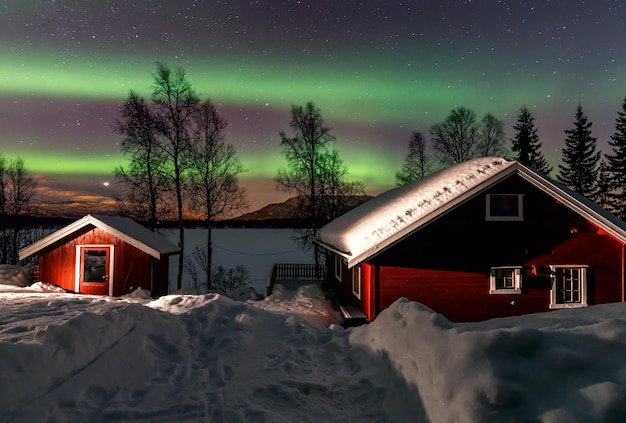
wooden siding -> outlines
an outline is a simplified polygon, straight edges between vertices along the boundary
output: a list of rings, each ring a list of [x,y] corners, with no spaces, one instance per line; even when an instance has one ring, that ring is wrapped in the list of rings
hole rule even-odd
[[[376,309],[375,304],[376,292],[374,288],[375,278],[375,272],[376,268],[366,263],[361,266],[361,294],[360,307],[367,315],[369,320],[374,315]]]
[[[540,277],[524,280],[523,294],[489,295],[489,272],[480,273],[457,271],[447,271],[432,269],[417,269],[380,267],[380,310],[384,309],[401,297],[406,297],[410,300],[420,302],[452,321],[479,321],[497,317],[519,315],[549,310],[550,286],[550,278]]]
[[[363,265],[364,292],[368,285],[368,294],[363,293],[360,303],[351,296],[351,273],[344,268],[342,283],[333,285],[344,297],[361,306],[371,320],[381,311],[401,297],[421,302],[453,321],[475,321],[504,316],[518,315],[549,310],[551,282],[549,265],[588,265],[588,304],[594,304],[623,301],[623,271],[624,249],[622,244],[541,191],[516,176],[504,180],[401,240]],[[485,221],[486,194],[523,194],[524,221]],[[489,294],[489,269],[495,266],[523,266],[522,294]]]
[[[375,275],[376,268],[366,263],[361,265],[361,293],[360,300],[353,292],[352,278],[354,269],[347,269],[346,265],[343,261],[334,259],[335,255],[329,254],[326,259],[328,269],[324,285],[325,289],[330,289],[335,297],[339,300],[342,305],[350,305],[359,307],[364,312],[368,315],[369,320],[375,315],[376,305],[376,290],[374,286],[376,280]],[[338,263],[341,267],[341,281],[337,280],[335,267]]]
[[[39,256],[40,276],[41,281],[54,284],[71,291],[75,291],[75,283],[76,247],[80,245],[115,245],[114,253],[113,296],[119,296],[129,289],[140,287],[151,291],[153,296],[167,294],[168,266],[167,258],[160,261],[155,259],[146,253],[110,234],[98,228],[90,227],[80,232],[77,232],[73,238],[68,239],[41,252]],[[84,293],[90,293],[88,288]],[[149,279],[153,276],[153,282]]]

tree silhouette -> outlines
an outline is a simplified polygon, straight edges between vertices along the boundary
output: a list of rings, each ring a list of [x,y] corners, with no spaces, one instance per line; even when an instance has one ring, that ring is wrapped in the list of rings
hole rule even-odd
[[[165,176],[170,182],[175,197],[179,235],[179,247],[184,251],[185,240],[184,223],[184,176],[189,167],[189,155],[191,151],[193,118],[200,100],[187,78],[185,72],[182,68],[178,68],[173,72],[162,63],[157,63],[157,71],[154,77],[152,97],[156,127],[161,140],[160,144],[169,165],[165,169]],[[179,254],[177,281],[177,289],[181,290],[184,264],[184,254]]]
[[[426,144],[421,132],[417,131],[413,131],[408,143],[408,152],[401,171],[397,172],[395,177],[397,186],[408,184],[420,179],[430,172],[429,160],[425,152]]]
[[[120,143],[120,149],[123,155],[129,158],[128,166],[119,166],[114,171],[117,180],[122,184],[123,188],[118,198],[122,207],[122,213],[130,216],[136,220],[148,222],[148,226],[153,232],[156,228],[159,220],[167,216],[170,210],[167,194],[168,189],[164,176],[165,157],[157,136],[154,117],[147,102],[135,92],[131,90],[127,99],[122,106],[120,112],[121,117],[117,119],[114,130],[125,137]]]
[[[598,166],[600,159],[600,152],[596,152],[596,138],[591,136],[591,128],[592,124],[584,113],[579,103],[575,116],[574,127],[564,131],[567,135],[562,159],[563,165],[559,164],[559,172],[557,179],[575,191],[589,198],[593,197],[596,190],[598,171]]]
[[[613,203],[611,197],[611,182],[610,173],[608,169],[608,164],[605,159],[601,159],[598,170],[598,176],[596,186],[596,190],[592,197],[592,200],[601,207],[612,212],[614,211]]]
[[[150,105],[132,91],[121,109],[121,116],[114,129],[125,137],[121,144],[121,151],[130,157],[128,168],[120,167],[115,171],[118,179],[125,187],[122,193],[135,215],[147,217],[153,229],[158,219],[171,209],[175,209],[179,232],[179,246],[184,252],[185,240],[184,222],[186,206],[190,206],[204,214],[208,224],[207,246],[209,261],[211,257],[211,219],[245,207],[245,194],[238,184],[238,174],[244,171],[235,154],[234,146],[224,143],[224,133],[227,123],[220,117],[211,100],[201,102],[181,67],[173,71],[158,62]],[[176,288],[181,290],[184,265],[184,254],[180,253]],[[207,284],[210,289],[210,274],[207,274]],[[210,261],[206,268],[211,270]]]
[[[611,148],[611,153],[606,155],[609,176],[611,189],[609,196],[616,215],[622,219],[626,219],[626,98],[622,104],[622,110],[618,112],[615,125],[615,131],[608,143]]]
[[[504,139],[504,131],[502,122],[488,112],[478,123],[476,120],[476,115],[472,110],[459,106],[452,110],[443,122],[431,126],[430,131],[432,138],[434,152],[442,164],[449,166],[467,161],[478,157],[499,156],[505,152]]]
[[[245,171],[242,164],[236,156],[236,151],[234,145],[225,143],[225,131],[228,124],[226,120],[220,116],[215,106],[211,101],[207,100],[199,104],[194,120],[195,120],[189,175],[191,196],[191,203],[195,209],[203,213],[207,224],[206,265],[204,266],[206,279],[206,286],[208,290],[212,290],[212,220],[219,216],[226,216],[236,211],[244,209],[247,205],[245,190],[239,186],[239,175]]]
[[[320,199],[320,212],[319,214],[324,222],[332,220],[344,213],[355,204],[351,199],[364,194],[364,186],[362,182],[358,181],[347,181],[348,170],[346,165],[340,157],[337,149],[333,148],[327,154],[323,155],[323,163],[320,169],[321,171],[319,177],[322,195]]]
[[[464,107],[460,106],[451,111],[443,122],[431,126],[430,131],[433,143],[433,150],[443,164],[449,166],[465,162],[478,156],[479,146],[477,141],[478,135],[478,128],[476,124],[476,116],[474,112]]]
[[[279,190],[297,195],[302,209],[302,213],[308,222],[307,229],[301,232],[299,240],[302,246],[308,248],[313,244],[316,265],[320,262],[318,247],[312,242],[320,226],[333,217],[329,211],[338,210],[343,202],[350,196],[361,194],[363,185],[359,182],[347,182],[345,178],[347,171],[336,150],[331,147],[337,139],[325,125],[321,112],[311,101],[304,106],[293,105],[291,109],[291,119],[289,125],[293,132],[293,136],[289,136],[284,132],[280,132],[282,152],[287,162],[287,168],[279,169],[275,181]]]
[[[504,156],[506,152],[504,125],[502,121],[498,119],[491,113],[487,113],[481,120],[478,129],[478,138],[479,146],[478,155],[483,157],[496,156]]]
[[[515,136],[511,140],[513,152],[517,153],[515,157],[517,161],[549,176],[553,168],[548,163],[541,151],[541,145],[534,123],[534,118],[526,106],[523,106],[520,110],[517,121],[513,128],[516,132]]]
[[[19,249],[25,246],[28,241],[34,241],[24,223],[25,219],[18,219],[36,214],[37,208],[35,202],[36,189],[37,185],[32,175],[27,171],[24,161],[19,157],[13,160],[7,160],[0,152],[0,263],[17,264],[19,260],[18,253]]]

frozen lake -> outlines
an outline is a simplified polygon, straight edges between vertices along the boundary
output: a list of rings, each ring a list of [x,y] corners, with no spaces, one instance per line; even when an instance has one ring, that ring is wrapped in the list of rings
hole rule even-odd
[[[251,273],[247,285],[252,287],[259,293],[265,295],[265,287],[274,263],[313,263],[312,251],[303,251],[293,239],[295,233],[293,229],[253,228],[220,228],[213,230],[213,263],[214,267],[221,266],[227,269],[242,265]],[[186,229],[185,236],[185,249],[183,253],[186,259],[193,254],[196,245],[203,249],[206,245],[207,232],[203,229]],[[170,257],[170,291],[175,286],[178,266],[178,256]],[[165,235],[173,242],[178,243],[178,230],[170,230]],[[183,280],[183,288],[189,288],[192,282],[185,274]]]

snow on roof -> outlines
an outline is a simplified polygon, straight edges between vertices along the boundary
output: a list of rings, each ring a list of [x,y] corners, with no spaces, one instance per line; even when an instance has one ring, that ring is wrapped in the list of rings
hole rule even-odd
[[[581,195],[537,172],[516,162],[494,157],[488,157],[471,160],[439,171],[410,184],[387,191],[336,219],[319,230],[316,240],[319,244],[339,254],[347,259],[348,267],[352,267],[374,254],[378,253],[419,227],[508,176],[515,173],[535,186],[558,200],[571,209],[605,230],[622,242],[626,243],[626,224]]]
[[[19,251],[19,259],[21,260],[32,255],[53,244],[64,239],[79,230],[89,225],[99,228],[113,235],[131,245],[160,260],[162,256],[180,253],[180,248],[166,239],[166,238],[146,228],[129,218],[120,216],[112,216],[95,214],[93,215],[87,215],[81,219],[76,221],[40,240],[24,248]]]
[[[335,250],[347,258],[350,267],[360,261],[359,259],[381,250],[424,222],[449,209],[472,193],[495,175],[501,174],[505,170],[513,167],[516,162],[494,157],[487,157],[473,160],[438,171],[415,182],[385,192],[341,216],[320,229],[317,236],[317,241],[328,248]]]

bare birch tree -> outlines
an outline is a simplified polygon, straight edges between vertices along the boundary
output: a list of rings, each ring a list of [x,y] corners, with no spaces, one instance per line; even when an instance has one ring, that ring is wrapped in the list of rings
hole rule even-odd
[[[29,241],[33,241],[29,236],[28,230],[24,224],[24,218],[36,214],[35,198],[37,185],[32,175],[27,171],[23,159],[6,160],[4,156],[0,153],[0,222],[2,226],[0,236],[0,263],[17,264],[19,260],[18,251]]]
[[[478,154],[483,157],[496,156],[500,157],[505,155],[507,149],[505,145],[505,134],[503,122],[490,113],[487,113],[481,120],[478,131],[478,135],[479,149]]]
[[[167,161],[167,166],[164,173],[171,185],[175,200],[179,233],[179,246],[183,252],[185,243],[184,218],[184,206],[185,174],[190,168],[190,156],[193,132],[193,120],[200,100],[187,78],[184,69],[178,68],[173,72],[163,64],[158,63],[153,86],[152,100],[154,107],[155,126],[161,140],[160,144]],[[176,287],[179,291],[182,287],[182,278],[184,266],[184,254],[179,254],[177,281]]]
[[[429,159],[426,153],[426,143],[420,131],[413,131],[409,140],[408,152],[401,170],[396,173],[396,186],[404,185],[419,180],[430,172],[430,168]]]
[[[167,188],[164,176],[165,157],[156,132],[155,120],[147,103],[132,90],[120,110],[121,118],[117,120],[114,130],[124,136],[120,144],[122,154],[130,159],[127,167],[121,166],[114,170],[117,180],[122,183],[123,191],[119,199],[123,205],[123,214],[128,215],[139,221],[147,221],[150,229],[154,231],[160,219],[167,216],[170,211],[169,203],[166,198]]]
[[[434,125],[430,128],[433,144],[433,149],[442,164],[450,166],[461,163],[479,156],[480,146],[478,139],[479,136],[475,113],[471,110],[464,107],[457,107],[451,111],[448,117],[442,122]]]
[[[236,156],[234,146],[224,143],[224,133],[227,123],[218,113],[213,103],[209,100],[201,102],[182,69],[172,70],[158,62],[153,85],[153,92],[149,103],[131,91],[121,110],[121,118],[114,129],[124,136],[120,150],[131,158],[128,167],[116,169],[116,175],[125,188],[122,193],[125,201],[133,207],[134,215],[146,217],[153,228],[161,217],[170,215],[170,210],[175,210],[179,233],[179,246],[184,252],[185,242],[184,220],[188,206],[193,206],[204,213],[209,226],[208,247],[211,251],[211,220],[217,216],[226,215],[245,206],[245,194],[238,184],[238,175],[244,170]],[[181,290],[183,271],[185,267],[184,254],[180,254],[176,287]],[[206,268],[211,271],[210,261]]]
[[[206,274],[206,286],[208,290],[212,290],[212,220],[221,216],[227,216],[236,211],[240,211],[247,207],[245,190],[239,184],[239,175],[245,171],[240,161],[237,157],[234,145],[225,143],[225,131],[228,125],[227,121],[220,116],[215,105],[208,99],[199,105],[195,119],[195,132],[193,138],[190,174],[193,204],[204,214],[207,226],[206,263],[204,267]]]
[[[330,147],[337,140],[325,125],[320,110],[310,101],[304,107],[295,105],[291,109],[291,119],[289,125],[293,132],[293,136],[289,136],[284,132],[280,132],[282,150],[287,162],[287,168],[279,169],[275,181],[279,190],[295,194],[303,208],[303,213],[308,223],[308,228],[302,232],[299,241],[303,247],[308,248],[313,244],[315,264],[319,266],[320,260],[317,244],[312,243],[319,228],[330,217],[327,213],[329,204],[342,200],[340,192],[362,191],[362,183],[350,183],[345,180],[347,170],[339,158],[338,153]],[[338,208],[337,203],[330,208]]]

